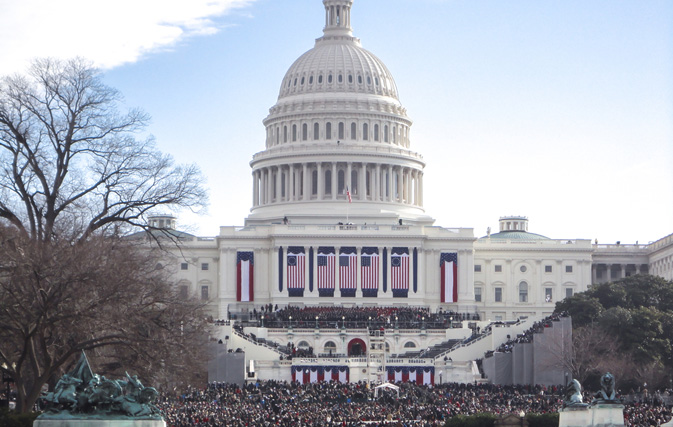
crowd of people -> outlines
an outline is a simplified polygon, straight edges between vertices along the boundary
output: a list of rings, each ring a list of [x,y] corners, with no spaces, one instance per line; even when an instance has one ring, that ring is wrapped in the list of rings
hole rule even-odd
[[[250,316],[266,327],[327,328],[411,328],[444,329],[454,326],[460,326],[463,320],[479,320],[478,314],[466,313],[458,313],[451,311],[432,312],[426,307],[329,307],[323,306],[301,307],[290,306],[279,309],[267,305],[261,307],[259,311],[255,308]]]
[[[487,384],[437,384],[433,387],[411,383],[400,383],[400,393],[390,390],[375,391],[364,383],[345,384],[336,382],[327,382],[303,384],[272,381],[264,381],[242,387],[231,384],[214,383],[203,389],[191,388],[181,395],[163,396],[158,403],[169,427],[204,426],[291,426],[295,427],[320,426],[369,426],[398,425],[423,427],[444,425],[448,418],[458,415],[471,415],[485,412],[499,415],[529,413],[554,413],[562,407],[563,389],[555,387],[530,386],[498,386]],[[625,418],[629,427],[657,426],[671,419],[671,408],[662,401],[637,401],[626,405]]]
[[[565,313],[555,313],[541,320],[536,322],[528,329],[522,333],[500,345],[495,351],[490,351],[486,352],[485,357],[492,357],[495,352],[503,353],[507,353],[511,352],[516,344],[525,343],[532,343],[535,334],[543,332],[543,328],[548,328],[553,326],[553,322],[559,321],[561,317],[567,317],[569,314]]]

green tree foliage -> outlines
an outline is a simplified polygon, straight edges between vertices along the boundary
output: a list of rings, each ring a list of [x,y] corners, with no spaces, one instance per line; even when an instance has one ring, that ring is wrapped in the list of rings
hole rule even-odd
[[[596,285],[585,292],[577,294],[556,304],[556,311],[566,311],[573,317],[574,341],[581,341],[586,337],[602,335],[616,345],[597,345],[582,343],[574,346],[573,360],[569,365],[583,367],[583,372],[572,372],[579,378],[598,375],[601,370],[620,371],[622,376],[616,378],[622,385],[647,383],[654,386],[663,385],[670,379],[670,371],[673,366],[673,283],[662,278],[648,275],[638,275],[619,280],[615,282]],[[596,340],[585,340],[590,343]]]
[[[497,418],[494,414],[486,413],[479,413],[479,414],[468,416],[462,415],[458,415],[448,419],[445,424],[445,427],[492,427],[497,419]]]
[[[553,413],[539,414],[529,413],[525,417],[529,424],[527,425],[530,427],[558,427],[559,423],[559,413]]]

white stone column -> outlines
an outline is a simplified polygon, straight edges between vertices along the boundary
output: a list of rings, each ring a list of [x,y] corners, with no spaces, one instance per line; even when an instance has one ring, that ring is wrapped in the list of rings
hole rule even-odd
[[[270,167],[268,167],[264,170],[266,170],[266,199],[265,204],[270,204],[271,202],[272,188],[273,179],[272,181],[272,171]]]
[[[294,191],[295,187],[294,172],[294,165],[290,165],[290,171],[288,174],[287,178],[285,180],[285,187],[287,187],[287,190],[285,192],[285,200],[290,201],[294,201]]]
[[[280,202],[281,198],[282,190],[281,186],[282,182],[282,171],[280,166],[278,166],[277,165],[275,174],[276,178],[276,195],[275,199],[276,203]]]
[[[388,192],[387,196],[386,201],[391,202],[393,201],[393,196],[394,192],[393,185],[393,166],[389,164],[388,169]],[[385,195],[385,190],[384,193]]]
[[[317,165],[317,173],[318,177],[317,182],[318,187],[317,192],[317,196],[318,200],[323,200],[324,198],[324,177],[322,167],[322,163],[318,162]]]
[[[332,185],[331,192],[332,200],[336,200],[337,190],[337,163],[332,161],[331,166],[332,166],[331,173],[331,187]]]
[[[345,183],[347,187],[347,189],[351,192],[351,196],[353,196],[352,177],[352,162],[347,162],[347,166]]]
[[[366,200],[367,194],[368,190],[371,195],[371,190],[367,184],[367,178],[366,180],[367,173],[367,164],[363,162],[358,170],[359,181],[358,184],[358,188],[359,200]]]
[[[372,200],[376,201],[380,201],[381,189],[381,165],[377,163],[375,166],[375,172],[372,177],[373,187]]]
[[[258,205],[258,196],[259,192],[258,181],[258,171],[253,171],[252,175],[253,177],[253,207],[259,206]]]
[[[423,173],[421,172],[418,174],[420,175],[419,180],[419,206],[423,207]]]
[[[309,188],[310,188],[309,184],[310,180],[308,174],[308,164],[304,162],[303,167],[303,173],[302,178],[303,182],[302,195],[302,200],[306,201],[307,200],[309,199]]]
[[[395,198],[394,201],[398,202],[398,203],[402,201],[402,194],[404,190],[403,188],[402,181],[402,169],[400,168],[398,173],[397,174],[397,193]]]

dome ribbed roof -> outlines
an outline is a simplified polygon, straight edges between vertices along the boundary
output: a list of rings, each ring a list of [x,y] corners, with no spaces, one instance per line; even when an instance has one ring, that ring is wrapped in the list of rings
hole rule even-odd
[[[344,40],[327,40],[319,39],[314,48],[308,51],[295,61],[285,75],[280,91],[279,98],[300,94],[334,92],[338,93],[342,92],[372,94],[397,98],[397,90],[393,77],[382,61],[373,54],[359,46],[358,41]]]
[[[496,240],[518,240],[522,241],[545,240],[549,240],[548,237],[537,234],[524,231],[502,231],[498,233],[491,234],[489,239]],[[488,239],[489,236],[485,236],[480,239]]]

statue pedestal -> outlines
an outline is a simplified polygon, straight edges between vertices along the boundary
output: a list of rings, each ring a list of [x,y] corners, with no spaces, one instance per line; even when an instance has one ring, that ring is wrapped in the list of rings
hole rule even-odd
[[[624,406],[617,404],[599,404],[591,407],[567,407],[559,411],[559,427],[619,427],[625,425],[623,412]]]
[[[97,419],[38,419],[33,422],[33,427],[166,427],[165,421],[161,420],[156,420],[140,419],[136,420],[132,419],[119,420]]]

